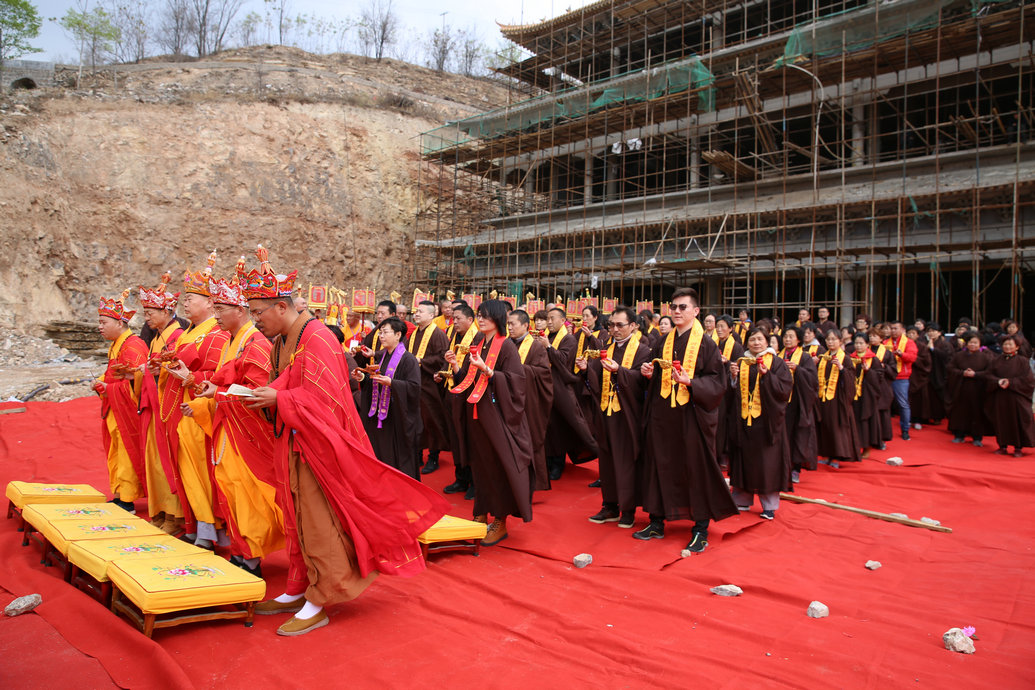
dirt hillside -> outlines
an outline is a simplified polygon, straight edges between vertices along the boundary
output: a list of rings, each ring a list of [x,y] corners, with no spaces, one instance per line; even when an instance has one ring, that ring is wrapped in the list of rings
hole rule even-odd
[[[299,268],[303,287],[312,282],[391,289],[408,284],[411,275],[413,224],[417,204],[418,134],[443,122],[503,104],[507,93],[498,85],[387,60],[381,63],[353,56],[315,56],[293,49],[265,47],[224,53],[198,63],[149,63],[111,68],[76,85],[74,72],[60,72],[58,87],[0,94],[0,285],[0,328],[39,334],[54,321],[94,322],[96,299],[139,284],[152,285],[166,268],[181,276],[185,267],[201,268],[209,251],[219,251],[216,274],[228,274],[241,253],[251,256],[258,241],[268,246],[277,269]]]

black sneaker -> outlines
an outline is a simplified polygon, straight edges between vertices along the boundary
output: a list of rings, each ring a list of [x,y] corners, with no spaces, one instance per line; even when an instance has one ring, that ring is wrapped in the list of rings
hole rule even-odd
[[[702,553],[708,545],[706,533],[694,532],[691,540],[687,545],[685,550],[694,553]]]
[[[134,502],[124,501],[114,498],[108,502],[113,504],[119,508],[131,514],[135,515],[136,513]]]
[[[961,436],[955,436],[952,440],[951,442],[955,444],[965,443],[965,437]]]
[[[475,488],[473,484],[467,488],[464,497],[465,500],[473,500],[475,497]]]
[[[429,474],[435,471],[439,468],[439,461],[437,457],[433,458],[429,458],[428,462],[421,468],[420,473],[423,475]]]
[[[468,487],[467,485],[459,481],[455,481],[447,486],[442,490],[446,494],[451,494],[465,492],[467,491]]]
[[[628,512],[622,513],[619,519],[618,524],[619,528],[633,528],[635,521],[635,511]]]
[[[602,485],[600,478],[588,484],[589,489],[590,488],[600,488]]]
[[[619,521],[620,516],[618,511],[612,508],[605,506],[596,514],[588,518],[590,522],[597,524],[602,524],[610,522],[615,522]]]
[[[261,562],[256,563],[255,568],[250,568],[245,562],[244,558],[233,554],[230,559],[230,563],[236,566],[258,578],[262,578]]]
[[[664,539],[664,523],[650,522],[645,528],[633,533],[633,537],[639,540],[660,539]]]
[[[774,520],[775,514],[773,510],[763,510],[760,514],[760,518],[768,520]]]
[[[902,440],[907,441],[911,440],[910,436],[908,431],[902,431],[902,432],[901,436]]]

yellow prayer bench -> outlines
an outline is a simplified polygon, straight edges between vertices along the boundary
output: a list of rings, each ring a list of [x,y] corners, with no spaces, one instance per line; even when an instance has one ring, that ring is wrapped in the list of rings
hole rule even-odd
[[[36,483],[20,481],[10,481],[7,486],[5,494],[9,501],[6,518],[11,519],[16,513],[20,518],[23,509],[26,505],[48,503],[103,503],[108,500],[103,493],[86,484],[56,484]],[[24,528],[23,519],[19,526],[20,530]]]
[[[181,555],[156,558],[116,558],[108,564],[107,575],[112,585],[111,611],[124,615],[149,638],[154,630],[188,623],[222,619],[244,619],[246,627],[252,627],[255,603],[265,598],[266,586],[264,581],[212,553],[205,552],[197,555]]]
[[[64,564],[64,580],[71,581],[71,568],[67,560],[67,556],[70,542],[77,541],[162,535],[164,532],[145,521],[118,508],[112,504],[90,504],[105,514],[90,516],[75,514],[83,506],[55,505],[27,505],[23,511],[25,525],[24,546],[33,532],[38,532],[43,550],[43,564],[50,564],[52,557],[57,556]]]
[[[471,549],[476,557],[480,552],[480,545],[487,532],[487,524],[464,519],[449,515],[445,515],[434,525],[418,537],[423,557],[427,560],[430,552],[457,549]]]
[[[112,587],[107,572],[109,564],[116,559],[131,560],[152,560],[169,556],[194,556],[207,553],[204,549],[165,534],[158,536],[130,537],[96,540],[72,541],[68,548],[67,561],[71,567],[71,584],[90,595],[106,606],[110,608]]]

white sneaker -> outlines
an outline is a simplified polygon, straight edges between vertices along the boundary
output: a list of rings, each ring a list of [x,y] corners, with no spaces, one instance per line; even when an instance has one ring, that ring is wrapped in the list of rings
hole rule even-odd
[[[915,430],[922,430],[922,425],[918,423],[913,425]]]

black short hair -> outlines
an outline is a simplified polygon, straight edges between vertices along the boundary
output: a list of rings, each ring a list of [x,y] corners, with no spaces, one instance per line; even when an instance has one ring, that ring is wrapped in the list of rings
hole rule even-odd
[[[539,310],[532,316],[533,320],[546,320],[548,315],[547,310]]]
[[[404,337],[407,331],[405,323],[397,317],[391,316],[381,321],[378,325],[378,330],[379,330],[386,326],[391,328],[395,332]]]
[[[734,323],[733,317],[727,314],[723,314],[716,318],[716,323],[720,322],[720,321],[724,323],[732,330]]]
[[[454,311],[460,306],[465,306],[470,307],[467,301],[462,299],[452,300],[452,304]]]
[[[344,334],[342,330],[338,326],[334,325],[327,325],[326,327],[334,334],[339,343],[344,343]]]
[[[807,329],[817,333],[818,331],[817,327],[815,323],[811,321],[806,321],[800,325],[803,332]]]
[[[620,306],[615,309],[611,315],[611,319],[620,314],[624,315],[630,324],[637,324],[637,316],[634,310],[627,306]]]
[[[640,317],[648,321],[652,321],[654,314],[651,310],[645,309],[639,312],[639,317]]]
[[[418,306],[430,306],[437,309],[437,306],[435,302],[428,300],[423,300],[418,303]]]
[[[675,289],[670,302],[674,302],[678,298],[685,297],[689,297],[695,307],[700,307],[699,297],[697,291],[689,287]]]
[[[390,300],[383,300],[376,305],[378,308],[384,306],[388,307],[389,311],[394,314],[396,312],[397,306],[395,302]]]
[[[768,345],[768,337],[769,335],[766,329],[760,326],[752,326],[745,335],[744,340],[744,344],[746,347],[747,342],[752,335],[757,333],[762,334]]]
[[[463,315],[473,320],[475,317],[474,311],[465,303],[454,303],[454,316],[458,313]]]
[[[489,319],[496,325],[498,331],[501,335],[506,333],[507,329],[506,321],[509,307],[508,303],[501,300],[486,300],[479,305],[478,312],[479,315]]]
[[[516,309],[512,311],[511,310],[510,315],[517,317],[518,321],[524,325],[528,325],[530,323],[530,319],[528,314],[526,310],[520,309]]]
[[[796,335],[797,340],[799,344],[802,344],[803,338],[803,334],[801,328],[792,325],[785,328],[784,331],[784,336],[788,333],[792,333]]]
[[[600,314],[598,308],[592,305],[586,305],[582,311],[589,310],[594,319],[600,319]]]
[[[566,318],[567,316],[565,309],[556,306],[548,310],[548,314],[550,312],[559,312],[562,316]]]

